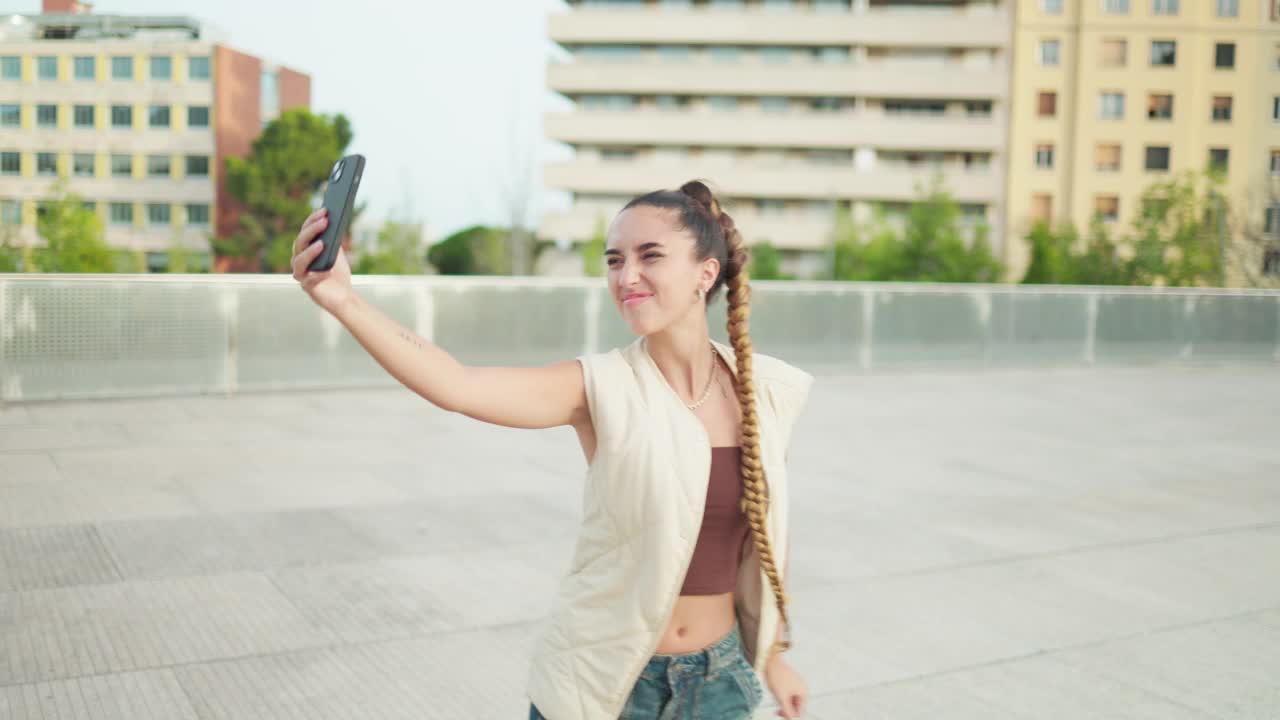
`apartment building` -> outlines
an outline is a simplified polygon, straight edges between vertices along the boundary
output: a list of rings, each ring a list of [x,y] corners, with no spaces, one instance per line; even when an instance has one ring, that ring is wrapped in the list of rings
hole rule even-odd
[[[123,16],[92,13],[88,5],[67,0],[44,0],[41,14],[9,16],[0,25],[0,223],[16,228],[21,243],[40,244],[35,229],[41,202],[60,179],[102,217],[107,241],[112,247],[144,251],[153,270],[167,265],[167,251],[175,242],[207,259],[211,233],[231,234],[238,226],[238,208],[221,180],[225,157],[247,154],[264,124],[286,109],[310,106],[310,77],[208,39],[198,19],[176,16]]]
[[[1012,12],[1009,0],[577,0],[549,19],[550,36],[569,56],[548,66],[548,86],[573,102],[573,109],[545,117],[547,135],[573,148],[573,159],[545,167],[546,185],[570,193],[571,208],[544,215],[541,234],[564,243],[584,240],[634,195],[699,177],[712,180],[730,200],[730,207],[748,242],[769,241],[783,251],[785,269],[802,277],[822,277],[829,271],[828,254],[835,210],[840,207],[867,221],[879,207],[889,216],[900,215],[936,175],[961,204],[968,223],[986,222],[996,249],[1002,245]]]
[[[1084,230],[1094,217],[1123,228],[1140,212],[1139,199],[1145,187],[1180,171],[1214,166],[1225,172],[1228,199],[1250,224],[1280,237],[1280,195],[1274,189],[1280,181],[1280,0],[1018,0],[1010,129],[1006,258],[1013,278],[1020,277],[1030,259],[1024,236],[1035,220],[1069,221]],[[1270,263],[1280,276],[1280,255],[1260,252],[1250,263]],[[1228,284],[1241,271],[1229,267]]]

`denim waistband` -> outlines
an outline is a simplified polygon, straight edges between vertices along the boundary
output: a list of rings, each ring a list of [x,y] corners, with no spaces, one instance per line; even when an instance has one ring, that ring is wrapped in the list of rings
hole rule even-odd
[[[694,669],[704,669],[708,674],[728,666],[742,651],[739,623],[735,620],[734,624],[729,633],[711,645],[700,650],[679,654],[654,654],[646,665],[645,672],[664,672],[671,664]]]

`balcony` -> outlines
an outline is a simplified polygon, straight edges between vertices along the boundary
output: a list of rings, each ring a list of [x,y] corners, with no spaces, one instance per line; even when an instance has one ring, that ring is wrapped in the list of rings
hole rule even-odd
[[[586,93],[723,95],[868,96],[882,98],[955,98],[994,99],[1004,97],[1008,91],[1008,75],[1003,65],[994,68],[942,67],[901,64],[851,63],[835,65],[776,65],[753,64],[749,70],[738,64],[694,63],[675,63],[650,60],[623,64],[614,62],[551,62],[548,68],[548,87],[565,95]]]
[[[624,195],[637,194],[659,188],[676,186],[691,178],[706,178],[717,184],[722,192],[730,196],[793,199],[844,198],[906,202],[920,197],[919,187],[927,186],[936,171],[933,167],[892,166],[860,171],[851,166],[836,167],[796,163],[777,166],[702,160],[673,164],[650,162],[614,162],[578,159],[573,161],[547,165],[543,176],[549,187],[587,193]],[[995,203],[1001,195],[1002,176],[994,167],[970,172],[950,167],[940,169],[943,184],[960,203]]]
[[[738,112],[734,113],[663,111],[622,111],[592,110],[547,114],[544,125],[547,137],[571,144],[600,145],[660,145],[835,148],[869,147],[886,149],[998,151],[1004,145],[1003,125],[995,119],[949,115],[940,117],[898,116],[867,112],[834,115],[791,113]]]
[[[765,9],[749,9],[731,12],[706,9],[679,10],[656,7],[611,8],[606,11],[588,9],[550,15],[549,32],[551,39],[561,44],[594,43],[681,44],[861,45],[909,47],[937,46],[956,47],[1004,47],[1010,44],[1012,15],[1006,10],[962,8],[922,12],[903,12],[890,8],[848,13],[778,12]]]

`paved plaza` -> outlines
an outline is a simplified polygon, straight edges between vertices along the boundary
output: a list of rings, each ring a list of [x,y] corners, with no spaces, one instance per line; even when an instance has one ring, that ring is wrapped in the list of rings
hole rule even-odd
[[[399,387],[382,389],[10,405],[0,408],[0,718],[7,720],[202,720],[527,717],[524,683],[532,642],[570,560],[585,466],[571,430],[521,431],[492,427],[440,411]],[[1280,369],[1273,365],[894,373],[820,378],[792,444],[794,664],[811,685],[811,720],[986,720],[990,719],[1259,720],[1280,718]],[[757,717],[775,717],[770,697]]]

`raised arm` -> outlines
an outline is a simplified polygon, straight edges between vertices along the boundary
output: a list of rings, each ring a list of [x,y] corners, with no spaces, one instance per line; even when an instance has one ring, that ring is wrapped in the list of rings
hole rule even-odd
[[[332,270],[321,272],[307,271],[307,267],[319,253],[321,243],[312,241],[323,229],[327,220],[322,208],[306,220],[294,244],[293,274],[313,301],[335,316],[375,360],[398,381],[436,406],[482,421],[508,427],[538,429],[589,422],[584,379],[579,363],[572,360],[542,367],[469,367],[459,362],[446,351],[415,334],[353,292],[349,265],[341,249]]]

